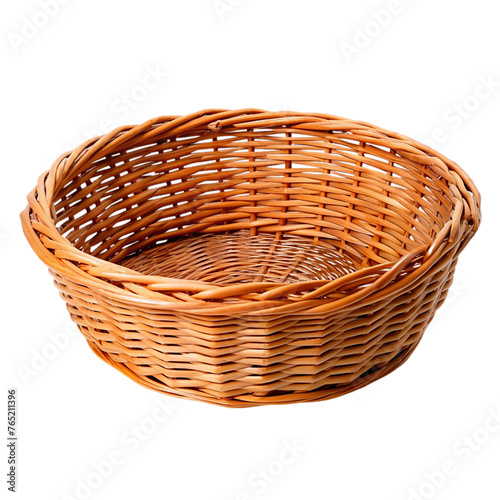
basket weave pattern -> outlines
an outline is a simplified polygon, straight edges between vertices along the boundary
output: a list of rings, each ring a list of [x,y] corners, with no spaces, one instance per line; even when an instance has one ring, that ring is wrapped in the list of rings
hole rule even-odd
[[[454,163],[418,142],[365,123],[327,115],[251,110],[208,110],[190,115],[160,117],[138,126],[124,127],[87,142],[58,159],[49,172],[42,175],[21,218],[26,237],[38,256],[47,264],[72,317],[96,354],[139,384],[164,393],[234,407],[330,399],[364,386],[396,369],[412,353],[435,312],[446,298],[458,257],[480,224],[480,196],[470,178]]]

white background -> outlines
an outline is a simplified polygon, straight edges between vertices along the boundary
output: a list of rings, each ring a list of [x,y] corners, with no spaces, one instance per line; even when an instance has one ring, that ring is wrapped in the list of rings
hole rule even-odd
[[[1,110],[0,255],[2,266],[2,408],[6,408],[6,387],[17,387],[19,400],[18,499],[123,498],[236,500],[248,498],[293,500],[302,498],[379,500],[500,498],[500,422],[494,425],[492,414],[500,415],[500,383],[498,308],[498,267],[500,62],[497,2],[490,0],[459,2],[450,0],[266,1],[260,0],[132,1],[116,0],[46,0],[53,6],[49,18],[36,0],[3,2],[1,17]],[[325,402],[237,410],[163,397],[136,384],[96,358],[80,334],[68,336],[69,317],[43,264],[37,259],[22,235],[18,215],[25,205],[25,197],[59,154],[112,127],[137,123],[163,114],[184,114],[211,107],[230,108],[253,107],[274,110],[318,111],[368,121],[423,141],[434,138],[436,148],[461,165],[475,181],[483,195],[483,225],[461,257],[449,299],[437,315],[411,359],[393,374],[360,391]],[[109,460],[109,456],[122,458],[112,469],[96,472],[94,464]],[[6,492],[6,448],[3,444],[1,492]],[[176,405],[167,420],[156,423],[163,414],[158,404]],[[297,447],[297,456],[284,452],[285,442]],[[141,440],[131,434],[142,425]],[[155,70],[157,81],[145,77]]]

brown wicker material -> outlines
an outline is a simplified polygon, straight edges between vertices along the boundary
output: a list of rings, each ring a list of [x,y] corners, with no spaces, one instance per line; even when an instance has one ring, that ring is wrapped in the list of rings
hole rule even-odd
[[[73,319],[96,354],[138,383],[164,393],[234,407],[321,400],[341,395],[373,382],[401,365],[412,353],[450,286],[458,256],[480,225],[480,197],[471,179],[454,163],[419,142],[368,124],[328,115],[251,110],[208,110],[185,116],[164,116],[138,126],[124,127],[87,142],[57,160],[50,171],[42,175],[21,218],[25,234],[38,256],[47,264]]]

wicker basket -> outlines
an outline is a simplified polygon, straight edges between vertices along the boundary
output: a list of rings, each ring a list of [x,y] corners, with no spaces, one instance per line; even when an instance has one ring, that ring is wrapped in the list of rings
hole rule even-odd
[[[208,110],[185,116],[158,117],[139,126],[120,128],[61,156],[40,179],[21,218],[25,234],[36,253],[48,266],[71,315],[95,353],[136,382],[167,394],[235,407],[322,400],[342,395],[375,381],[401,365],[413,351],[434,314],[445,299],[459,255],[480,224],[480,197],[472,181],[457,165],[431,149],[408,138],[367,124],[328,115],[250,110]]]

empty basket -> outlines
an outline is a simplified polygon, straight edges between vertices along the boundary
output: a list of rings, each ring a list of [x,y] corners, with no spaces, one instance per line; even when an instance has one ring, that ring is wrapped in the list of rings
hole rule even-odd
[[[457,165],[431,149],[404,136],[364,123],[328,115],[248,110],[207,110],[185,116],[163,116],[138,126],[124,127],[89,141],[60,157],[40,179],[21,218],[26,236],[34,251],[47,264],[73,319],[96,354],[135,381],[159,392],[233,407],[324,400],[358,389],[393,371],[409,357],[450,287],[458,257],[480,224],[480,197],[472,181]]]

